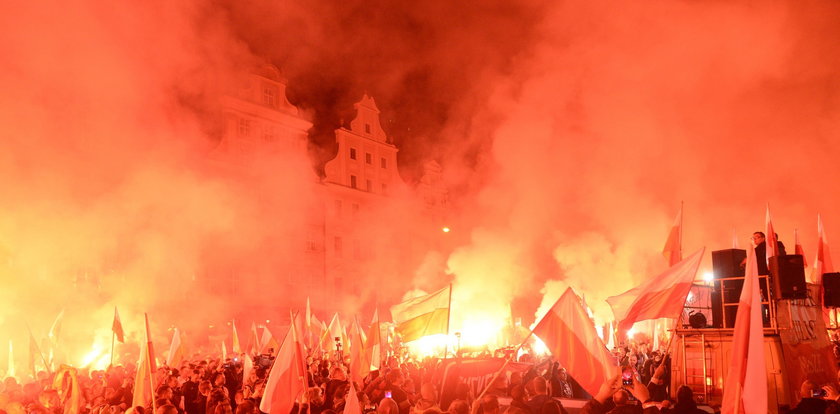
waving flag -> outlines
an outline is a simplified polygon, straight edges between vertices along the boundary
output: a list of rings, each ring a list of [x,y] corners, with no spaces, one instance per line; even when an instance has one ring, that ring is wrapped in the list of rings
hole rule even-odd
[[[120,343],[124,343],[124,330],[118,313],[117,306],[115,308],[114,318],[112,324],[112,330],[116,338]]]
[[[724,387],[723,403],[721,413],[726,414],[740,413],[749,414],[767,414],[767,374],[765,368],[761,299],[759,288],[757,260],[753,249],[747,249],[748,254],[745,279],[740,298],[733,336],[733,343],[730,366]]]
[[[769,203],[766,208],[766,230],[765,228],[766,236],[766,260],[769,266],[770,258],[779,255],[779,252],[777,242],[778,241],[776,235],[772,222],[769,207]]]
[[[368,331],[367,340],[365,343],[365,352],[366,358],[370,363],[370,370],[380,370],[382,349],[380,325],[378,314],[378,309],[375,310],[371,325]]]
[[[175,328],[167,359],[167,367],[174,368],[178,367],[182,360],[184,355],[184,351],[179,329]]]
[[[232,351],[237,354],[237,356],[242,352],[238,334],[235,323],[235,319],[233,322],[232,320]]]
[[[673,224],[662,253],[669,261],[669,267],[674,265],[682,260],[681,240],[682,230],[682,216],[683,210],[681,205],[680,210]]]
[[[601,386],[609,378],[617,373],[615,361],[601,339],[597,334],[595,327],[582,305],[579,297],[569,288],[552,307],[534,328],[533,333],[543,341],[554,357],[585,390],[592,395],[596,394]]]
[[[307,388],[306,379],[305,357],[302,346],[297,336],[296,329],[296,323],[292,321],[272,367],[265,387],[264,394],[259,407],[260,411],[270,414],[286,414],[290,413],[298,397],[302,395]]]
[[[829,250],[829,246],[821,218],[818,214],[818,234],[817,253],[812,270],[811,279],[815,284],[822,285],[822,275],[826,273],[830,273],[834,272]]]
[[[618,330],[625,333],[636,322],[653,319],[677,317],[683,309],[687,295],[690,291],[705,249],[702,248],[689,257],[652,279],[620,295],[606,298],[619,322]],[[625,303],[632,303],[625,308]]]
[[[391,307],[392,317],[397,324],[396,331],[401,335],[404,342],[409,342],[428,335],[448,333],[449,311],[449,304],[451,297],[451,285],[429,295],[414,298]]]

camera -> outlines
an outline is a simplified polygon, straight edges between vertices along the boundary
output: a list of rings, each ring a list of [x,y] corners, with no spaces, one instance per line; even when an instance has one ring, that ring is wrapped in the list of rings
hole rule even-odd
[[[818,390],[812,390],[811,393],[811,397],[814,398],[825,398],[827,395],[827,391],[824,389],[820,389]]]
[[[260,367],[268,371],[271,367],[275,357],[268,354],[262,354],[254,357],[253,362],[254,367]]]
[[[633,369],[628,366],[623,368],[622,373],[622,385],[632,385],[633,383]]]

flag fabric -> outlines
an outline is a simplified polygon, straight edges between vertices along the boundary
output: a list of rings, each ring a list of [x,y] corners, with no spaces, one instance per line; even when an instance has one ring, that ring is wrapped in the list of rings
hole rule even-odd
[[[268,328],[264,326],[262,338],[259,343],[260,343],[259,354],[268,353],[272,350],[276,351],[279,347],[279,345]]]
[[[382,350],[380,326],[378,314],[378,309],[376,309],[373,316],[372,321],[367,334],[367,340],[365,343],[365,356],[370,365],[370,370],[380,370]]]
[[[350,339],[351,343],[350,350],[350,377],[351,381],[355,381],[360,384],[364,384],[364,379],[370,372],[370,361],[366,358],[368,357],[361,327],[359,325],[358,320],[354,320]]]
[[[682,312],[687,295],[690,291],[702,258],[706,248],[702,248],[662,273],[639,286],[624,293],[607,299],[619,323],[618,329],[622,332],[629,330],[635,322],[653,319],[666,318],[676,318]],[[630,306],[624,308],[620,307],[629,302],[628,297],[635,298]]]
[[[403,342],[409,342],[428,335],[448,333],[449,310],[449,304],[451,296],[451,286],[448,286],[431,294],[411,299],[391,307],[392,318],[397,325],[396,330],[402,337]]]
[[[594,396],[605,381],[617,373],[615,361],[596,332],[594,324],[583,307],[580,298],[569,287],[534,328],[533,333],[541,339],[553,356],[588,393]]]
[[[221,346],[222,360],[225,360],[227,357],[227,350],[226,345],[224,341],[222,341],[221,344]]]
[[[151,370],[153,373],[157,371],[156,358],[152,339],[151,334],[149,321],[148,314],[144,313],[145,324],[147,345],[149,357],[148,362],[151,366]]]
[[[672,226],[667,240],[662,252],[665,257],[668,258],[669,266],[673,266],[681,261],[682,261],[681,238],[682,226],[682,206]]]
[[[362,408],[356,391],[354,385],[352,381],[350,381],[348,394],[345,401],[345,406],[342,414],[358,414],[362,413]]]
[[[328,353],[330,358],[335,358],[337,352],[336,345],[336,338],[338,338],[338,344],[342,350],[347,350],[348,340],[345,331],[342,327],[338,313],[335,313],[330,323],[321,338],[320,343],[321,349]]]
[[[732,356],[729,371],[725,382],[721,414],[737,413],[752,414],[767,414],[767,376],[765,366],[761,301],[759,288],[757,260],[753,249],[747,249],[748,254],[745,279],[740,298],[733,336]]]
[[[769,203],[766,208],[766,230],[765,228],[766,236],[766,258],[768,266],[770,262],[770,258],[778,255],[779,253],[777,243],[777,239],[775,231],[772,222],[769,207]]]
[[[16,373],[14,359],[13,343],[12,340],[9,340],[8,364],[7,366],[6,377],[15,377]]]
[[[250,352],[252,355],[256,355],[260,353],[261,349],[259,337],[257,330],[256,325],[253,321],[249,334],[250,338]]]
[[[168,367],[174,368],[178,367],[183,359],[184,355],[184,351],[183,344],[181,338],[179,329],[175,327],[166,363]]]
[[[50,329],[48,336],[53,346],[57,343],[60,333],[63,321],[65,309],[62,309],[54,321]]]
[[[808,266],[804,250],[800,241],[798,233],[798,229],[795,229],[794,234],[795,232],[795,247],[794,254],[802,256],[803,260],[803,266],[807,267]]]
[[[235,322],[236,321],[232,321],[232,351],[237,354],[237,355],[241,353],[241,347],[236,327]]]
[[[271,414],[288,414],[292,409],[298,397],[304,393],[307,388],[306,379],[305,356],[296,332],[296,324],[292,322],[280,348],[271,370],[265,387],[264,394],[259,406],[261,412]]]
[[[732,248],[735,249],[739,249],[739,243],[738,239],[737,230],[733,229],[732,244]]]
[[[63,407],[62,414],[80,414],[83,403],[82,390],[78,380],[78,369],[64,364],[63,363],[53,379],[52,389],[56,390],[59,396],[60,403]]]
[[[124,343],[124,332],[118,312],[116,306],[115,308],[114,318],[112,324],[112,330],[116,338],[120,343]]]
[[[812,270],[811,279],[815,284],[822,285],[822,275],[826,273],[830,273],[834,272],[829,249],[829,244],[824,229],[821,218],[818,214],[818,234],[817,251]]]
[[[148,348],[149,341],[141,345],[140,361],[138,362],[137,371],[135,375],[134,388],[132,403],[133,407],[139,406],[148,407],[153,405],[154,390],[152,385],[154,372],[150,362],[150,352]]]
[[[250,376],[250,375],[254,368],[253,367],[253,359],[249,356],[245,356],[243,359],[242,363],[243,367],[243,378],[247,380]]]

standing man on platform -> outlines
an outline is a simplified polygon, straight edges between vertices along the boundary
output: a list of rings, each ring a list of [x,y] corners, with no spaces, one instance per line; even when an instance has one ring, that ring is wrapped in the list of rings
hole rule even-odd
[[[769,275],[769,270],[767,265],[768,259],[766,256],[767,248],[765,235],[762,231],[758,231],[753,234],[752,238],[755,248],[756,259],[758,267],[759,275]],[[778,241],[778,236],[776,233],[777,246],[778,246],[776,250],[779,256],[786,255],[784,244],[780,241]],[[744,268],[746,264],[746,257],[741,263],[741,267]]]

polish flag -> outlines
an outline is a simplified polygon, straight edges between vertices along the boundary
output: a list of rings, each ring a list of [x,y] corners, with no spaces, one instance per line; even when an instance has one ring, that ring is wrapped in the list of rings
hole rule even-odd
[[[358,414],[362,413],[362,408],[356,391],[352,381],[350,381],[348,394],[345,401],[345,406],[342,414]]]
[[[350,359],[351,363],[350,370],[350,379],[362,385],[364,379],[370,372],[370,362],[367,358],[365,343],[362,330],[358,323],[358,320],[354,320],[350,341]]]
[[[761,302],[758,280],[757,260],[753,249],[747,249],[746,275],[739,302],[733,337],[732,356],[729,371],[724,386],[722,414],[738,413],[751,414],[767,414],[767,375],[765,367]]]
[[[570,287],[552,307],[534,328],[533,333],[541,339],[557,361],[567,370],[588,393],[595,395],[606,380],[617,373],[614,359],[597,333],[594,324],[581,304],[581,300]]]
[[[290,413],[296,401],[307,389],[306,378],[305,358],[302,345],[297,336],[296,325],[293,320],[290,326],[285,338],[280,346],[278,353],[270,372],[259,408],[263,413],[274,414],[286,414]]]
[[[772,222],[769,207],[769,203],[766,208],[766,229],[765,227],[766,238],[765,242],[766,248],[766,260],[769,267],[770,258],[778,255],[779,254],[776,235]]]
[[[822,275],[826,273],[830,273],[834,272],[829,249],[829,244],[826,236],[821,218],[818,214],[818,238],[816,258],[812,270],[811,279],[815,284],[822,285]]]
[[[662,252],[665,257],[669,259],[669,266],[673,266],[682,260],[681,244],[682,220],[682,206],[672,226],[667,240]]]
[[[235,323],[235,321],[236,320],[232,321],[232,351],[237,354],[241,353],[241,347],[239,338]]]
[[[170,345],[169,352],[167,359],[167,366],[172,368],[179,367],[182,360],[185,354],[183,344],[181,338],[179,329],[175,327],[172,340]]]
[[[607,298],[619,323],[618,330],[623,333],[632,328],[633,324],[640,321],[663,318],[676,318],[683,309],[687,295],[690,291],[702,258],[706,248],[702,248],[689,257],[673,266],[661,274],[634,288],[620,295]],[[632,304],[626,306],[627,302]]]
[[[806,261],[804,250],[800,241],[798,233],[798,229],[795,229],[795,250],[794,254],[803,256],[803,264],[806,268],[807,266],[807,259]]]
[[[147,341],[141,345],[141,351],[140,360],[137,366],[137,371],[135,375],[132,403],[132,407],[142,406],[143,407],[154,407],[154,369],[151,364],[151,353],[149,347],[151,341]]]
[[[367,340],[365,343],[365,358],[369,361],[371,370],[380,370],[382,350],[380,326],[378,314],[378,309],[376,309],[367,335]]]
[[[116,338],[120,343],[124,343],[124,330],[122,326],[120,318],[116,306],[115,311],[114,318],[112,324],[112,330]]]

